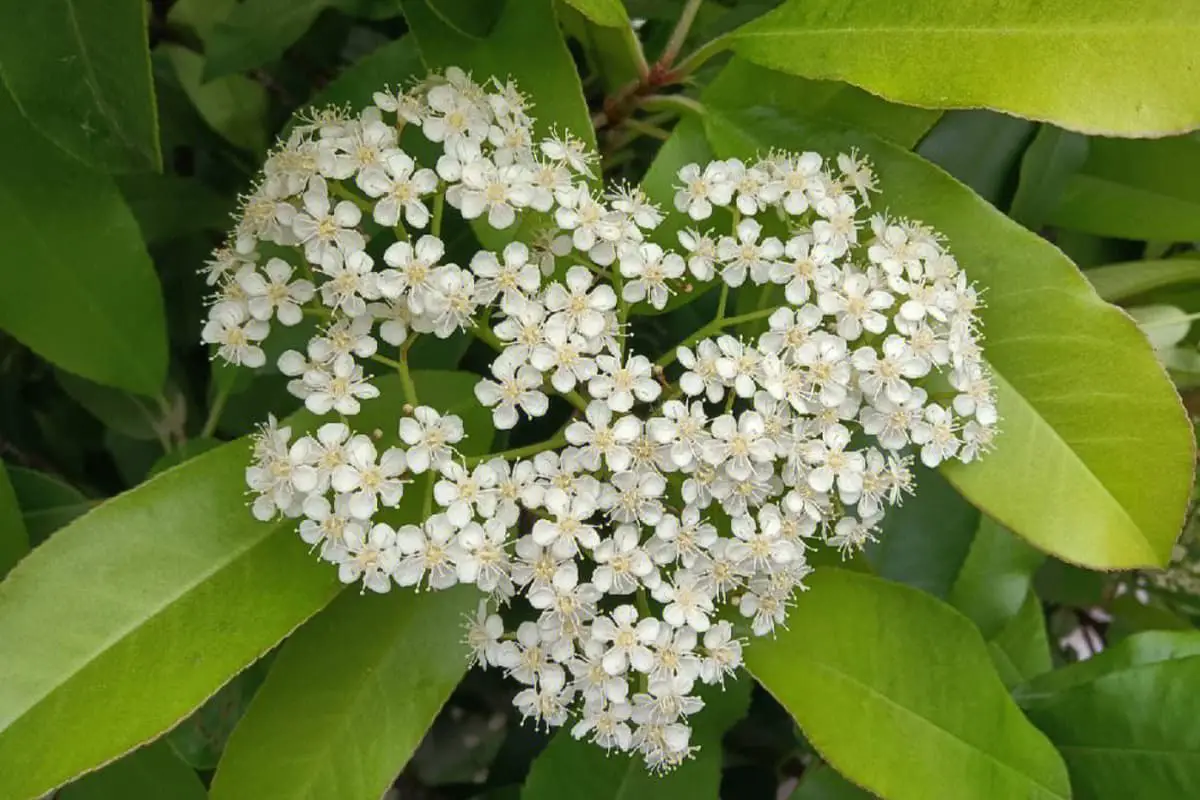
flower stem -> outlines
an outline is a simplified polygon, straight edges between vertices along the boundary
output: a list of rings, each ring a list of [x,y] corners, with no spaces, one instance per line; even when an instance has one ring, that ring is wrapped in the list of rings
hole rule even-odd
[[[414,332],[400,345],[399,358],[396,364],[407,404],[416,407],[419,403],[417,392],[409,370],[409,350],[419,335]]]
[[[686,40],[703,0],[688,0],[657,63],[662,67],[668,67],[673,64]]]
[[[465,457],[465,464],[469,467],[496,458],[501,458],[507,460],[519,459],[545,451],[554,449],[567,445],[565,431],[561,431],[553,437],[544,441],[525,446],[478,456]]]
[[[436,195],[434,199],[430,229],[432,235],[440,237],[445,201],[445,191],[439,191]]]
[[[767,317],[776,311],[779,307],[773,307],[731,317],[719,317],[693,334],[662,356],[656,363],[661,369],[667,367],[677,359],[679,348],[689,347],[725,328]]]
[[[207,417],[200,433],[200,437],[212,437],[214,434],[224,408],[231,393],[232,383],[226,382],[219,386],[209,410]]]
[[[374,209],[372,203],[344,186],[340,181],[330,181],[328,184],[332,193],[336,196],[352,202],[356,205],[364,212],[368,214],[372,214]]]

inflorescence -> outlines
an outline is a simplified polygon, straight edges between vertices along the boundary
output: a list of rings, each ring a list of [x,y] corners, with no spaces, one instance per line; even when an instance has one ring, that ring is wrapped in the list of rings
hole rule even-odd
[[[606,748],[640,753],[652,769],[670,769],[691,754],[689,717],[702,707],[697,684],[720,684],[740,667],[745,633],[768,634],[781,624],[809,572],[807,552],[822,543],[850,553],[875,538],[885,510],[913,490],[910,452],[931,468],[948,459],[971,461],[989,448],[997,419],[993,385],[980,350],[977,293],[935,232],[917,222],[866,214],[876,181],[868,164],[851,152],[828,162],[816,153],[775,152],[750,164],[734,159],[682,167],[674,207],[689,218],[676,251],[648,240],[665,215],[638,188],[594,189],[595,154],[566,133],[536,140],[528,101],[510,81],[479,84],[453,67],[400,92],[382,91],[361,114],[333,108],[302,120],[271,154],[226,246],[216,252],[204,271],[216,292],[202,336],[226,362],[260,368],[271,325],[296,326],[308,315],[321,322],[304,351],[288,350],[277,359],[291,390],[324,424],[304,433],[270,420],[257,437],[247,477],[256,518],[298,518],[300,537],[337,568],[341,579],[380,593],[397,586],[437,589],[472,582],[484,595],[466,633],[475,663],[501,669],[523,686],[513,702],[528,719],[559,727],[575,712],[573,734]],[[418,336],[448,337],[467,331],[495,347],[496,356],[474,392],[500,430],[547,413],[554,394],[578,409],[568,425],[541,445],[469,460],[455,450],[465,435],[462,419],[420,404],[407,369],[407,350]],[[718,317],[656,363],[633,351],[626,320],[631,310],[663,309],[675,293],[705,288],[720,285]],[[382,450],[352,423],[362,404],[380,394],[365,368],[373,361],[397,366],[405,389],[396,445]],[[519,219],[528,241],[476,252],[464,266],[448,263],[440,228],[446,206],[479,226],[513,232]],[[414,478],[428,474],[427,518],[397,526],[381,520]],[[763,298],[750,313],[726,315],[730,289]],[[746,339],[728,332],[765,319],[766,332]],[[431,165],[401,147],[402,136],[423,151],[438,150]],[[396,360],[379,354],[385,344],[399,349]]]

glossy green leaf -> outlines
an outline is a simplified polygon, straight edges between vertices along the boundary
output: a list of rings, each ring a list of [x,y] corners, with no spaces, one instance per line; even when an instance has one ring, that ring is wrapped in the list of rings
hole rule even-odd
[[[1068,179],[1057,204],[1046,218],[1048,223],[1064,228],[1117,238],[1174,241],[1200,239],[1200,187],[1186,177],[1200,171],[1200,135],[1192,134],[1172,138],[1140,141],[1097,138],[1089,142],[1086,159],[1076,173]]]
[[[54,532],[88,511],[99,502],[89,498],[77,489],[59,478],[31,469],[9,466],[8,471],[10,481],[16,495],[31,546],[35,546],[50,536]]]
[[[1174,0],[1116,0],[1099,4],[1075,0],[1048,4],[987,0],[865,0],[848,4],[839,0],[789,0],[778,9],[731,34],[732,45],[740,55],[767,66],[812,78],[843,80],[894,101],[923,107],[950,108],[985,107],[1087,133],[1133,136],[1164,135],[1200,127],[1200,86],[1193,78],[1200,69],[1200,54],[1194,46],[1200,27],[1196,4]]]
[[[131,753],[93,773],[85,776],[65,787],[55,795],[60,800],[139,800],[158,797],[173,800],[205,800],[207,793],[197,774],[174,754],[165,742],[155,742]]]
[[[121,172],[161,168],[154,92],[151,77],[147,39],[146,3],[141,0],[46,0],[27,4],[8,4],[0,14],[0,77],[21,110],[36,129],[72,156],[102,170]]]
[[[1200,632],[1154,633],[1136,635],[1088,661],[1050,673],[1032,682],[1020,699],[1029,716],[1059,748],[1069,768],[1076,798],[1083,800],[1136,797],[1179,798],[1200,796],[1200,728],[1195,723],[1194,689],[1200,679]]]
[[[212,786],[212,798],[313,798],[381,796],[413,753],[433,719],[469,666],[461,634],[462,620],[480,598],[474,587],[419,593],[397,589],[383,597],[346,592],[288,641],[280,653],[268,677],[230,739]]]
[[[1021,160],[1018,182],[1009,211],[1011,217],[1033,231],[1040,229],[1059,201],[1069,179],[1080,169],[1087,157],[1088,138],[1079,134],[1044,124],[1041,125]]]
[[[17,498],[4,463],[0,461],[0,579],[29,551],[30,543]]]
[[[1087,270],[1083,273],[1092,284],[1099,296],[1110,302],[1116,303],[1164,287],[1189,284],[1200,284],[1200,259],[1188,258],[1177,258],[1165,260],[1126,262],[1106,265]]]
[[[227,683],[186,719],[181,722],[164,737],[178,756],[195,769],[207,771],[215,770],[229,738],[270,669],[277,651],[273,651],[244,670]]]
[[[159,423],[159,412],[154,400],[98,384],[68,373],[59,371],[56,375],[57,381],[66,394],[106,426],[134,439],[151,440],[156,438],[156,427]]]
[[[0,236],[7,244],[7,253],[0,267],[0,327],[53,363],[96,382],[145,394],[158,395],[166,374],[167,346],[163,307],[158,278],[143,245],[138,227],[111,179],[90,170],[63,154],[26,124],[8,94],[0,90],[0,146],[21,156],[0,160]]]
[[[490,34],[484,39],[471,38],[450,25],[433,10],[431,0],[401,0],[401,5],[424,62],[431,70],[455,66],[471,71],[479,81],[492,76],[512,78],[532,101],[537,133],[544,134],[555,128],[568,131],[595,148],[595,136],[574,63],[561,35],[551,0],[524,0],[506,3]]]
[[[565,0],[572,6],[592,21],[602,26],[613,27],[628,26],[630,22],[628,15],[621,0]]]
[[[787,629],[777,631],[776,638],[755,640],[746,651],[747,667],[757,680],[791,713],[820,755],[842,774],[878,795],[894,800],[944,798],[1070,798],[1065,766],[1048,741],[1023,717],[994,671],[983,640],[968,619],[926,593],[865,575],[829,568],[813,573],[809,592],[799,597],[789,616]]]
[[[1129,318],[1100,299],[1079,272],[1057,249],[1007,218],[934,166],[880,140],[760,109],[755,114],[724,110],[715,90],[708,97],[708,135],[719,156],[746,156],[769,146],[818,149],[829,154],[855,147],[872,159],[883,191],[877,203],[893,214],[921,220],[943,233],[964,271],[985,291],[986,303],[981,312],[987,358],[994,372],[1002,421],[994,452],[970,465],[948,464],[941,470],[972,503],[1038,547],[1073,562],[1108,568],[1166,564],[1181,526],[1191,488],[1195,441],[1179,399],[1140,332]],[[754,84],[730,81],[723,90],[746,101],[756,91]]]
[[[181,87],[205,122],[215,131],[232,144],[246,150],[259,151],[265,149],[267,142],[267,115],[269,99],[265,85],[242,75],[228,74],[206,79],[204,74],[206,59],[193,51],[176,45],[162,45],[156,51],[171,64]]]
[[[593,743],[574,739],[570,734],[569,724],[557,732],[547,747],[534,762],[521,794],[521,800],[557,800],[566,796],[576,800],[658,800],[662,798],[687,798],[691,800],[717,800],[722,768],[721,740],[724,732],[746,713],[750,695],[751,681],[742,678],[723,687],[702,687],[700,694],[706,705],[691,719],[693,726],[691,744],[700,748],[694,757],[666,775],[649,773],[640,755],[608,754]]]
[[[210,437],[197,437],[162,455],[150,468],[147,473],[147,478],[153,477],[161,472],[189,461],[202,454],[221,446],[222,442]]]
[[[203,455],[105,503],[43,543],[0,583],[0,640],[22,642],[22,647],[0,662],[0,797],[32,797],[43,793],[171,728],[226,682],[331,600],[341,587],[332,568],[313,559],[294,534],[294,522],[260,523],[246,509],[244,475],[250,447],[240,440]],[[465,373],[417,372],[412,376],[432,404],[451,409],[476,381]],[[398,410],[384,402],[367,404],[354,424],[361,429],[394,432]],[[384,397],[399,390],[390,376],[381,382]],[[472,419],[484,413],[472,399]]]

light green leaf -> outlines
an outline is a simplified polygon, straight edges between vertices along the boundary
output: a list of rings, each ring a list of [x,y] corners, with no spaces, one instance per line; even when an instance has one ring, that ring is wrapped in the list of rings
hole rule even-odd
[[[1022,158],[1017,186],[1009,211],[1010,216],[1031,230],[1037,230],[1043,227],[1048,216],[1057,205],[1068,181],[1081,167],[1087,156],[1089,138],[1043,123]]]
[[[1062,753],[1070,772],[1076,798],[1083,800],[1138,797],[1155,798],[1179,798],[1200,796],[1200,728],[1195,723],[1194,689],[1200,679],[1200,634],[1195,632],[1137,634],[1088,661],[1050,673],[1030,684],[1036,695],[1022,695],[1022,703],[1031,719],[1049,736]]]
[[[367,596],[347,591],[287,642],[228,744],[212,785],[212,798],[287,798],[380,797],[413,753],[433,719],[467,669],[468,661],[461,634],[462,618],[479,600],[474,587],[459,587],[454,590],[417,593],[396,589],[386,596]]]
[[[203,800],[208,796],[204,786],[194,771],[178,758],[164,742],[155,742],[133,752],[95,772],[85,776],[62,789],[56,796],[60,800],[140,800],[144,798],[169,798],[173,800]]]
[[[161,45],[156,51],[171,64],[181,87],[205,122],[215,131],[232,144],[246,150],[260,151],[266,148],[268,98],[266,89],[262,84],[242,75],[228,74],[209,79],[203,77],[206,59],[193,51],[176,45]]]
[[[161,168],[155,101],[147,44],[146,3],[141,0],[45,0],[31,4],[7,4],[0,14],[0,77],[22,113],[38,131],[75,158],[106,171],[122,172]]]
[[[630,22],[628,15],[621,0],[565,0],[569,4],[595,23],[607,27],[614,27],[629,26]]]
[[[1128,317],[1099,299],[1081,274],[1055,247],[1008,219],[936,167],[886,142],[762,110],[755,114],[723,111],[719,97],[708,97],[707,131],[719,157],[746,156],[770,146],[817,149],[829,154],[855,147],[873,160],[884,193],[876,202],[890,213],[924,221],[942,233],[968,276],[978,283],[987,298],[982,314],[986,356],[993,369],[1002,421],[994,452],[970,465],[948,464],[941,471],[973,504],[1038,547],[1073,562],[1107,568],[1166,564],[1181,525],[1191,488],[1195,441],[1179,399],[1140,331]],[[746,103],[756,90],[753,84],[729,85]]]
[[[993,0],[860,0],[851,4],[836,0],[788,0],[783,6],[731,34],[732,45],[740,55],[761,64],[811,78],[844,80],[895,102],[934,108],[989,108],[1087,133],[1132,136],[1165,135],[1200,127],[1200,85],[1193,78],[1200,69],[1200,54],[1194,45],[1200,30],[1196,5],[1175,0],[1119,0],[1098,4],[1076,0],[1054,3],[998,3]]]
[[[98,503],[59,478],[30,469],[10,466],[8,470],[9,478],[16,495],[31,546],[37,546],[54,532],[88,511]]]
[[[1100,235],[1129,239],[1175,241],[1200,239],[1200,187],[1187,177],[1200,171],[1200,135],[1190,134],[1172,138],[1139,141],[1097,138],[1089,142],[1086,159],[1076,173],[1068,179],[1058,202],[1048,214],[1047,223],[1061,227]]]
[[[1200,259],[1182,257],[1165,260],[1127,262],[1104,265],[1084,271],[1084,275],[1090,281],[1100,297],[1110,302],[1117,303],[1163,287],[1187,284],[1200,284]]]
[[[166,328],[159,284],[136,223],[110,178],[90,170],[63,154],[29,127],[6,92],[0,91],[0,147],[19,156],[0,160],[0,236],[8,245],[0,270],[0,327],[54,364],[98,383],[157,396],[165,378],[167,362]],[[42,13],[30,10],[29,17]]]
[[[34,797],[170,729],[225,683],[330,601],[341,587],[332,568],[313,559],[294,533],[295,522],[258,523],[246,509],[244,475],[250,449],[244,440],[211,451],[105,503],[43,543],[0,583],[0,640],[23,642],[0,662],[0,797]],[[418,372],[412,376],[431,404],[451,409],[476,380],[464,373]],[[384,402],[367,403],[354,425],[363,430],[378,428],[394,439],[398,409]],[[490,440],[490,428],[475,427],[484,448]],[[472,400],[468,414],[487,414]],[[378,380],[397,391],[395,376]]]
[[[1021,714],[994,671],[982,638],[968,619],[926,593],[861,574],[826,567],[813,573],[810,592],[798,597],[785,628],[773,639],[756,639],[746,650],[747,669],[794,717],[820,755],[842,774],[880,796],[895,800],[943,798],[992,800],[997,797],[1070,798],[1066,768],[1048,741]]]
[[[717,800],[722,766],[721,740],[724,732],[745,715],[750,699],[751,681],[743,678],[722,686],[703,687],[700,692],[706,706],[691,719],[693,726],[691,744],[701,747],[694,757],[666,775],[656,775],[649,772],[640,756],[608,753],[593,743],[573,738],[568,725],[558,731],[547,747],[533,763],[521,794],[521,800],[558,800],[567,796],[574,800],[658,800],[662,798],[687,798],[691,800]]]
[[[1154,348],[1160,351],[1178,344],[1187,336],[1191,326],[1192,317],[1181,309],[1168,305],[1148,305],[1128,308],[1127,312],[1138,324]]]
[[[567,131],[595,148],[595,136],[574,63],[561,35],[551,0],[524,0],[506,3],[490,34],[484,39],[469,37],[450,25],[432,9],[430,0],[401,0],[401,5],[424,62],[431,69],[458,66],[473,73],[477,80],[511,77],[533,102],[537,134],[547,134],[554,128]]]
[[[29,551],[30,543],[16,495],[4,464],[0,461],[0,579]]]

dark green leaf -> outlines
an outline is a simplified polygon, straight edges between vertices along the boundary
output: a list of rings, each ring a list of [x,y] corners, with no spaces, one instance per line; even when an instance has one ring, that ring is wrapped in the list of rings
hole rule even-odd
[[[810,591],[798,597],[785,628],[773,638],[754,641],[746,651],[747,667],[760,683],[793,715],[818,753],[843,775],[889,800],[941,797],[994,799],[998,797],[1069,798],[1070,790],[1062,761],[1047,740],[1023,717],[994,671],[983,640],[968,619],[924,592],[863,575],[827,567],[812,574]]]
[[[1044,554],[1004,529],[985,515],[981,520],[966,559],[956,579],[948,598],[949,602],[974,621],[986,640],[995,637],[1018,612],[1027,598],[1034,574],[1046,558]]]
[[[91,500],[77,489],[59,478],[37,471],[10,465],[7,472],[16,495],[31,546],[38,545],[56,531],[95,506],[97,501]]]
[[[152,440],[158,437],[159,413],[154,400],[127,392],[97,384],[69,373],[58,371],[56,377],[60,386],[69,396],[106,426],[134,439]]]
[[[85,776],[62,789],[56,796],[60,800],[141,800],[145,798],[169,798],[173,800],[203,800],[208,794],[196,773],[177,757],[164,742],[155,742],[135,751],[91,774]]]
[[[307,31],[323,9],[335,4],[336,0],[245,0],[234,6],[228,15],[213,26],[207,38],[206,57],[203,67],[203,80],[208,81],[252,69],[275,61],[283,55],[284,51]]]
[[[568,796],[575,800],[655,800],[666,797],[694,800],[717,799],[722,765],[721,739],[725,731],[744,715],[748,706],[751,682],[743,678],[724,687],[704,687],[701,694],[707,704],[692,720],[694,724],[691,744],[701,747],[696,756],[663,777],[649,772],[640,756],[607,753],[595,744],[574,739],[567,727],[560,729],[533,765],[521,795],[521,800],[555,800]]]
[[[0,146],[19,156],[0,160],[0,236],[9,246],[0,270],[0,326],[52,363],[97,382],[145,394],[158,395],[166,375],[167,345],[163,308],[157,276],[143,245],[138,227],[111,179],[84,168],[40,137],[24,122],[8,94],[0,90]]]
[[[166,453],[151,465],[146,477],[150,478],[168,469],[179,465],[191,460],[196,457],[220,446],[223,442],[210,437],[199,437],[190,440],[178,447]]]
[[[1039,230],[1059,201],[1068,181],[1079,169],[1087,157],[1088,139],[1082,135],[1044,124],[1039,129],[1021,161],[1018,184],[1010,208],[1010,216],[1032,230]]]
[[[874,796],[843,778],[833,768],[826,766],[806,769],[800,784],[790,796],[788,800],[869,800]]]
[[[1200,127],[1200,85],[1193,78],[1200,69],[1200,55],[1194,45],[1200,26],[1194,5],[1173,0],[1122,0],[1097,5],[1083,0],[1048,3],[997,3],[990,0],[862,0],[850,4],[835,0],[788,0],[777,10],[730,34],[737,53],[760,64],[812,78],[844,80],[896,102],[936,108],[989,108],[1083,132],[1128,136],[1166,135]]]
[[[313,108],[346,104],[356,109],[372,102],[372,94],[386,86],[400,87],[423,71],[419,54],[411,36],[404,36],[379,48],[353,64],[309,100],[307,106]]]
[[[595,23],[608,27],[614,27],[629,26],[629,19],[621,0],[565,0],[571,5]]]
[[[146,3],[141,0],[48,0],[27,4],[7,4],[0,14],[0,76],[25,117],[45,136],[74,157],[102,170],[121,172],[161,168],[155,103],[147,45]],[[27,156],[19,160],[41,161]]]
[[[137,221],[144,240],[149,246],[203,231],[223,231],[230,226],[230,215],[234,206],[230,198],[220,194],[197,179],[168,174],[143,173],[134,175],[121,176],[117,182],[123,197]]]
[[[1035,130],[1035,123],[980,109],[947,112],[915,149],[916,153],[941,167],[993,205],[1001,208],[1006,195],[1011,191],[1011,185],[1022,155]]]
[[[265,149],[267,141],[266,119],[268,100],[266,89],[262,84],[242,75],[229,74],[207,79],[203,76],[206,61],[204,57],[177,45],[161,45],[156,52],[171,64],[181,87],[205,122],[215,131],[235,146],[256,152]]]
[[[0,461],[0,579],[29,551],[30,543],[16,494],[11,483],[5,465]]]
[[[1016,614],[986,643],[998,672],[1007,687],[1013,687],[1052,669],[1053,665],[1042,603],[1034,592],[1030,591]]]

